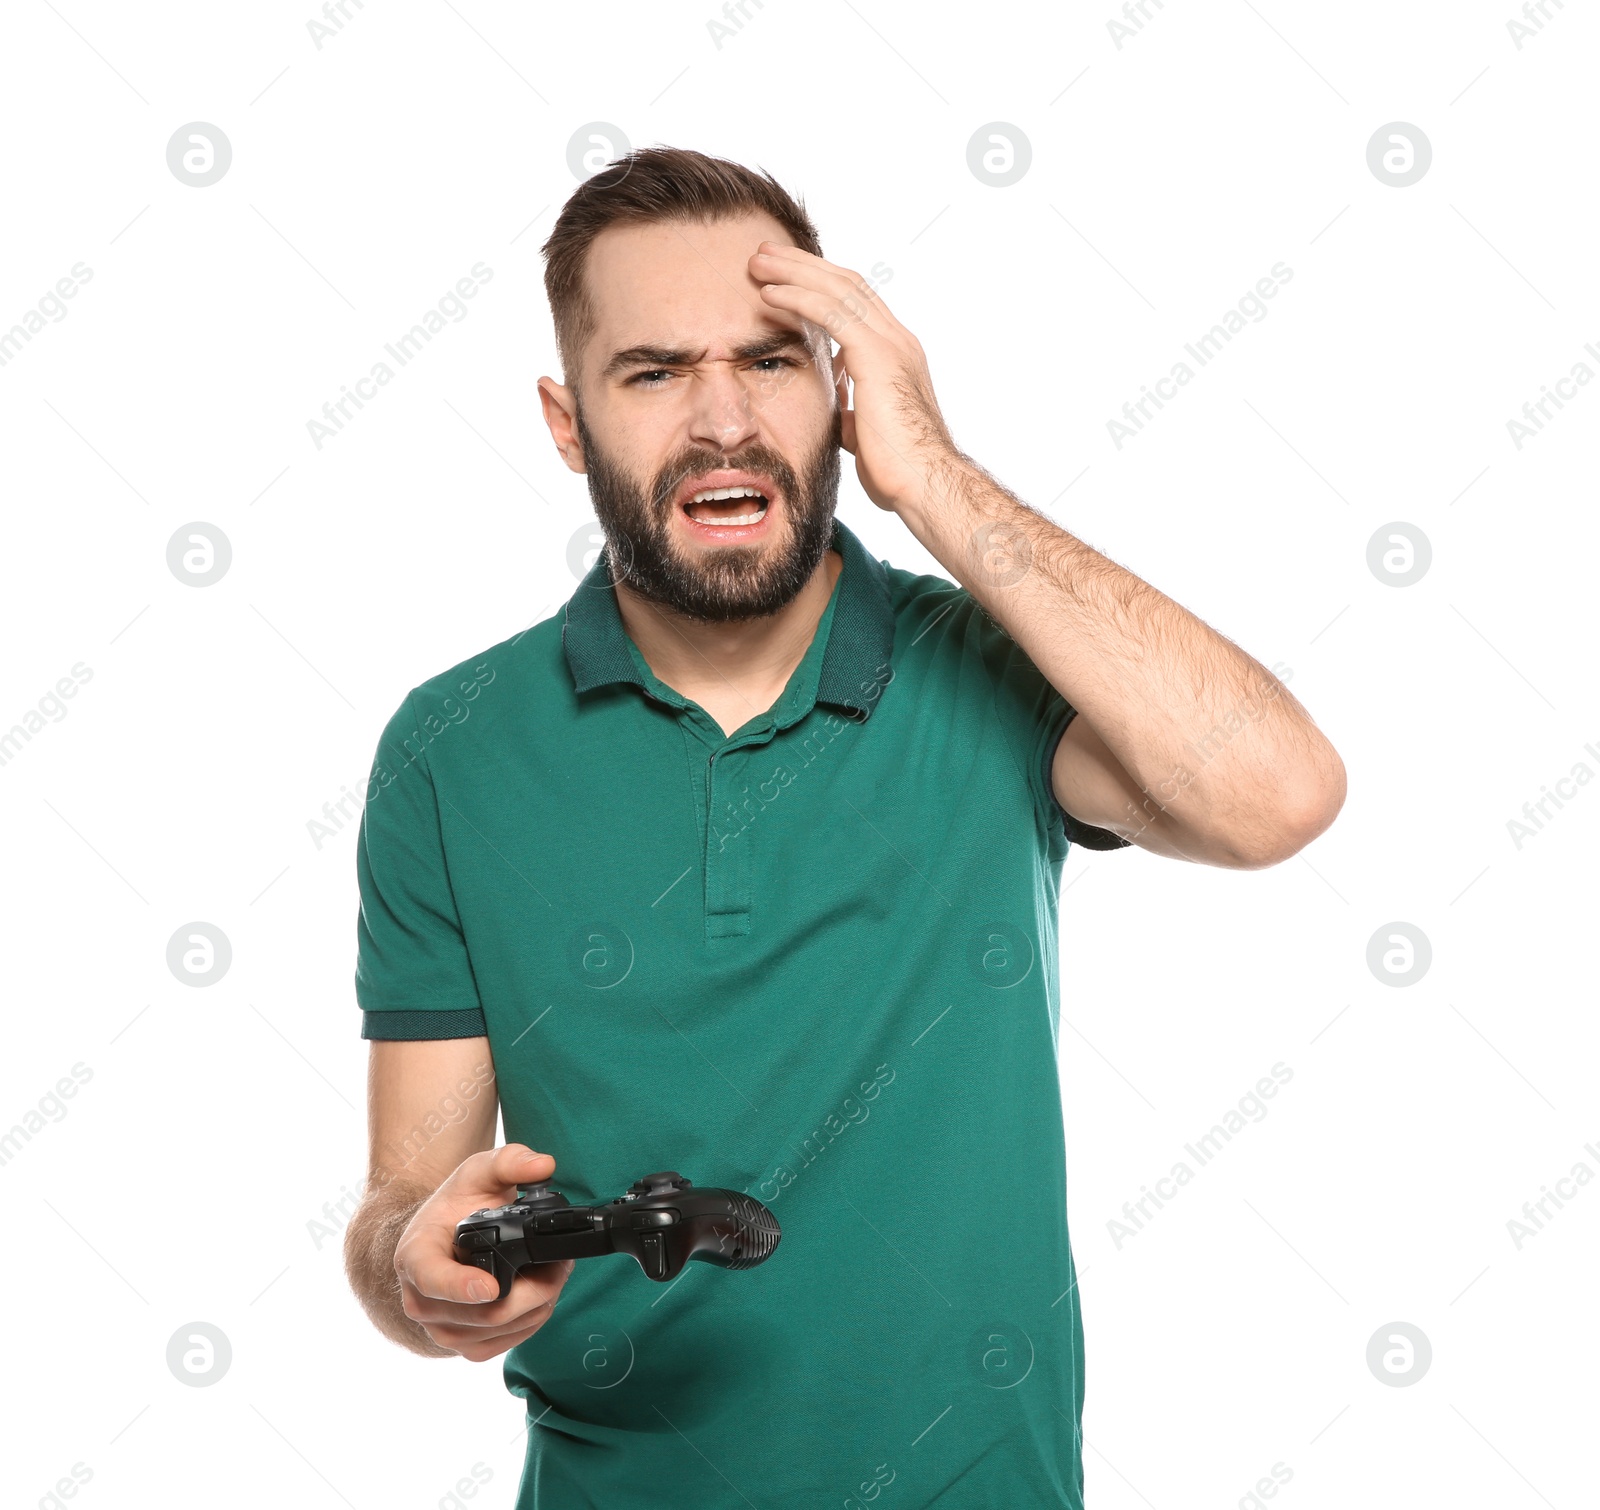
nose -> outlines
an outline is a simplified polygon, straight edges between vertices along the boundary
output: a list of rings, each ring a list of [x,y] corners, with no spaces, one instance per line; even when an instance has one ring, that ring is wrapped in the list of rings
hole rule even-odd
[[[728,361],[706,362],[696,373],[691,390],[691,409],[689,419],[689,438],[699,444],[730,453],[754,440],[760,432],[753,396],[742,374]]]

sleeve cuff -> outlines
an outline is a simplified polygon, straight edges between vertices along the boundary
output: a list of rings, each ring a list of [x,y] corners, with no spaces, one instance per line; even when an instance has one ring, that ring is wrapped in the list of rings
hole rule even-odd
[[[439,1040],[488,1036],[486,1022],[481,1008],[460,1010],[364,1010],[361,1038],[371,1040]]]
[[[1044,763],[1045,790],[1062,818],[1068,841],[1089,850],[1108,851],[1131,846],[1132,842],[1105,829],[1079,820],[1065,810],[1055,797],[1053,785],[1053,768],[1055,756],[1061,740],[1078,711],[1073,708],[1056,737],[1049,745]]]

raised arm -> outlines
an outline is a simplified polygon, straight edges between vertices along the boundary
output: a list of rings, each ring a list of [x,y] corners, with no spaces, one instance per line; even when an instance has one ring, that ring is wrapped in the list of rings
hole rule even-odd
[[[1027,506],[955,445],[939,409],[922,345],[861,276],[797,247],[763,241],[749,262],[767,303],[822,328],[840,345],[834,359],[843,446],[855,455],[862,488],[879,508],[898,513],[920,542],[1023,649],[1051,686],[1078,711],[1055,756],[1051,782],[1057,801],[1072,816],[1162,855],[1233,868],[1261,868],[1287,859],[1328,827],[1344,802],[1347,781],[1340,756],[1275,674],[1171,599]]]

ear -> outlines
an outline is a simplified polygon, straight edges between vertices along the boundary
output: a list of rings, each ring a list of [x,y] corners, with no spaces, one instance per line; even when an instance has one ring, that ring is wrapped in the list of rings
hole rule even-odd
[[[557,449],[571,471],[582,474],[586,469],[582,446],[575,426],[576,400],[571,389],[549,377],[541,377],[537,384],[544,418]]]

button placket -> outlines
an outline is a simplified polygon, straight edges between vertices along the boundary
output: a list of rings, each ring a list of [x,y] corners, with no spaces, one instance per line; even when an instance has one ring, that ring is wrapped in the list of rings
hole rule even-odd
[[[746,859],[746,846],[740,843],[737,831],[732,831],[723,810],[732,776],[729,759],[730,752],[724,751],[709,757],[707,786],[706,925],[708,938],[734,937],[746,933],[749,926]]]
[[[740,803],[748,783],[749,758],[746,752],[752,747],[771,743],[771,727],[743,738],[739,744],[711,753],[707,762],[707,808],[705,869],[706,883],[706,925],[708,938],[735,937],[750,932],[751,837],[747,816],[741,812]]]

